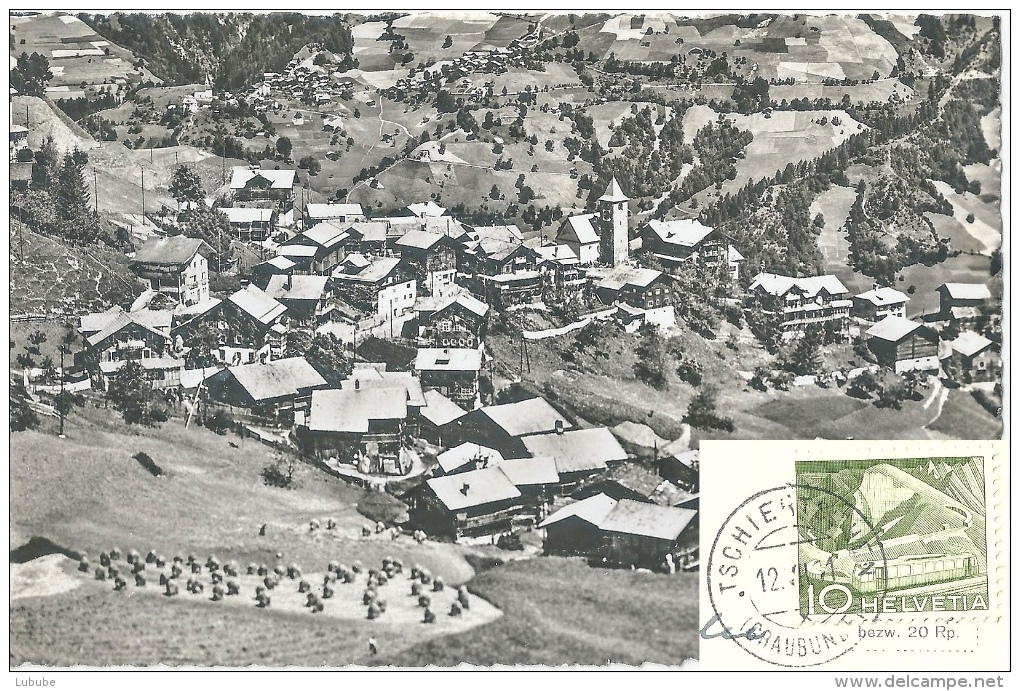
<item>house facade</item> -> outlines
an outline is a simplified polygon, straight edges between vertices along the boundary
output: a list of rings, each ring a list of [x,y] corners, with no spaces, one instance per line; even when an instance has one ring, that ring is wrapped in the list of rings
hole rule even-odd
[[[220,207],[219,209],[228,219],[233,237],[244,242],[262,242],[270,238],[276,230],[278,210],[270,208]]]
[[[230,188],[234,201],[241,205],[265,203],[278,209],[281,214],[286,214],[293,209],[296,170],[266,170],[242,166],[232,168]]]
[[[911,299],[905,293],[888,287],[880,287],[876,285],[873,289],[857,295],[853,296],[853,316],[866,321],[876,323],[888,316],[906,318],[906,303]]]
[[[320,223],[289,239],[282,244],[279,250],[279,254],[292,257],[289,253],[299,248],[307,249],[304,254],[311,257],[308,261],[308,272],[314,274],[329,276],[343,260],[347,253],[346,245],[349,235],[346,230],[328,221]]]
[[[97,386],[104,388],[122,367],[129,362],[136,362],[142,367],[154,389],[175,389],[180,383],[180,375],[185,361],[176,355],[170,335],[171,313],[145,310],[139,313],[129,313],[118,307],[102,312],[82,316],[78,329],[84,340],[83,361],[86,369]]]
[[[174,337],[180,336],[184,343],[188,344],[200,329],[207,326],[218,332],[218,358],[227,364],[234,365],[267,361],[281,358],[286,345],[288,326],[285,306],[254,285],[249,285],[221,301],[213,302],[208,310],[174,327]]]
[[[879,364],[898,373],[910,371],[938,371],[940,366],[938,357],[939,337],[931,328],[922,323],[895,316],[888,316],[865,332],[868,346]]]
[[[944,321],[953,321],[961,328],[966,328],[973,325],[983,310],[992,304],[992,296],[990,290],[986,284],[956,283],[944,283],[937,288],[940,300],[940,307],[939,318]]]
[[[948,349],[941,359],[944,364],[948,360],[952,360],[963,381],[967,383],[997,381],[1002,373],[1002,358],[1000,354],[1000,346],[993,341],[973,331],[962,331],[958,337],[948,343]]]
[[[347,306],[355,319],[371,318],[380,323],[398,320],[411,311],[417,298],[417,281],[411,269],[396,257],[369,258],[359,254],[349,255],[332,273],[334,294],[338,301]]]
[[[607,274],[596,284],[595,294],[606,305],[619,307],[621,320],[628,325],[628,330],[632,331],[645,322],[667,327],[676,324],[674,304],[674,278],[658,270],[625,266],[614,269]]]
[[[330,276],[308,275],[278,274],[270,277],[264,289],[265,293],[285,306],[292,326],[311,328],[331,320],[333,305],[333,290]]]
[[[455,282],[457,270],[457,243],[448,236],[419,230],[411,230],[395,242],[395,248],[405,262],[416,274],[422,294],[443,297],[453,294],[456,290]]]
[[[138,249],[130,263],[131,270],[139,277],[149,282],[150,289],[167,295],[184,306],[194,305],[209,299],[209,280],[208,257],[213,254],[212,248],[202,240],[179,235],[170,237],[151,239]]]
[[[463,293],[454,297],[444,298],[427,297],[418,299],[414,305],[418,326],[418,347],[435,348],[477,348],[481,346],[487,330],[489,306],[469,294]]]
[[[482,365],[482,354],[480,348],[419,348],[411,371],[420,379],[422,387],[426,389],[434,389],[466,410],[473,409],[478,401],[479,389],[479,375]]]
[[[595,226],[599,222],[597,214],[583,214],[567,217],[555,237],[556,243],[569,247],[577,259],[579,264],[588,266],[596,264],[599,260],[599,233]]]
[[[848,297],[849,292],[836,276],[824,275],[805,278],[795,278],[776,274],[759,273],[748,288],[749,304],[757,303],[763,310],[774,315],[778,319],[784,336],[791,337],[801,334],[811,325],[832,329],[841,333],[846,333],[852,302]]]

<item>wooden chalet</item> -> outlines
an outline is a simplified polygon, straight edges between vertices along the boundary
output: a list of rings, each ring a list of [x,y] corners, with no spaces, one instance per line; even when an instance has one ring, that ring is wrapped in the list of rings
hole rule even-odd
[[[298,422],[303,421],[303,415],[308,409],[313,391],[326,388],[328,384],[324,377],[303,357],[292,357],[263,363],[248,364],[229,367],[223,369],[205,379],[209,400],[235,407],[245,408],[260,416],[275,417],[286,411],[293,418],[294,413],[300,413]]]
[[[888,316],[866,331],[867,342],[878,363],[898,373],[915,370],[926,371],[938,371],[940,366],[938,355],[939,337],[937,333],[925,324],[894,316]]]
[[[489,306],[466,292],[454,296],[441,298],[431,297],[421,297],[415,302],[414,309],[417,318],[418,332],[418,346],[425,347],[477,348],[481,346],[487,330]]]
[[[524,512],[522,493],[499,467],[488,467],[452,475],[432,478],[409,495],[410,516],[412,524],[422,528],[429,534],[457,537],[490,534],[506,531],[512,528],[515,519]]]

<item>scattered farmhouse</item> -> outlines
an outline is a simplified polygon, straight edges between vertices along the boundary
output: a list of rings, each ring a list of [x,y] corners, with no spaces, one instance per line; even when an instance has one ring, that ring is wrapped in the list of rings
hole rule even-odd
[[[906,303],[911,299],[904,293],[889,287],[880,287],[876,286],[870,290],[853,297],[853,316],[869,322],[878,322],[888,316],[906,317]]]
[[[866,331],[867,342],[878,363],[899,373],[915,370],[928,371],[937,371],[939,367],[938,351],[939,337],[931,328],[922,323],[896,316],[888,316]]]
[[[200,303],[209,299],[208,257],[213,254],[213,249],[203,240],[178,235],[165,238],[153,238],[138,249],[130,264],[132,271],[141,278],[148,281],[151,290],[166,294],[179,303],[186,306]]]
[[[966,382],[984,382],[997,380],[1002,371],[1002,360],[999,350],[999,346],[993,341],[973,331],[963,331],[954,339],[947,344],[948,348],[941,359],[944,364],[947,360],[951,360]]]
[[[458,537],[492,533],[509,530],[513,525],[514,519],[524,512],[522,493],[499,467],[489,467],[430,479],[410,495],[410,510],[412,523],[425,529],[427,533]]]
[[[241,166],[236,166],[232,170],[230,189],[235,205],[275,207],[285,217],[289,217],[293,207],[296,170],[270,170]],[[282,223],[289,226],[292,222],[292,217]]]
[[[937,288],[940,298],[939,320],[955,322],[962,328],[972,325],[976,319],[980,316],[982,309],[988,307],[992,301],[992,296],[988,286],[984,284],[956,283],[944,283]]]

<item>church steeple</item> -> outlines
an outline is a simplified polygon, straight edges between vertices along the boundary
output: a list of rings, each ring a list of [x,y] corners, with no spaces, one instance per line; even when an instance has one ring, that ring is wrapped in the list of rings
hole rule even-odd
[[[602,261],[608,265],[615,266],[625,263],[629,257],[629,210],[628,203],[629,199],[623,192],[614,175],[605,193],[598,200],[601,223],[600,244]]]

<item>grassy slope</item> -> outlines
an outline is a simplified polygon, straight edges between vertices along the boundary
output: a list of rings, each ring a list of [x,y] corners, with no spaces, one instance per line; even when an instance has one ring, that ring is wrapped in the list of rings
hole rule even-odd
[[[14,312],[48,312],[63,313],[101,308],[108,305],[113,295],[138,295],[142,286],[127,267],[127,260],[124,255],[100,245],[84,249],[70,247],[51,237],[39,235],[27,229],[19,233],[20,224],[15,221],[11,224],[10,289],[11,304]],[[22,237],[24,241],[24,261],[19,257]]]
[[[67,441],[37,431],[11,435],[12,547],[35,535],[46,537],[63,546],[93,555],[115,546],[147,552],[150,548],[165,554],[211,553],[246,564],[255,561],[273,564],[277,553],[310,569],[323,569],[328,560],[376,562],[388,554],[427,565],[450,582],[462,582],[474,573],[455,547],[434,543],[418,546],[409,540],[360,539],[360,527],[369,522],[357,512],[357,504],[365,494],[300,463],[295,467],[296,491],[265,487],[259,473],[269,462],[269,449],[253,441],[219,436],[199,427],[186,430],[178,419],[155,430],[126,429],[112,410],[77,409],[68,420]],[[146,453],[168,473],[162,479],[151,476],[131,457],[140,450]],[[334,533],[308,533],[309,520],[334,517],[341,527]],[[258,537],[259,525],[267,524],[266,536]]]
[[[955,389],[950,391],[939,418],[929,427],[932,431],[949,438],[960,439],[985,439],[1000,438],[1003,432],[1002,419],[992,417],[968,392]]]
[[[481,574],[470,584],[470,589],[503,609],[505,616],[477,629],[467,636],[438,638],[392,655],[383,655],[374,663],[406,666],[476,664],[558,665],[566,662],[589,665],[658,663],[677,664],[697,655],[697,575],[676,576],[589,568],[582,560],[555,558],[511,562]]]

